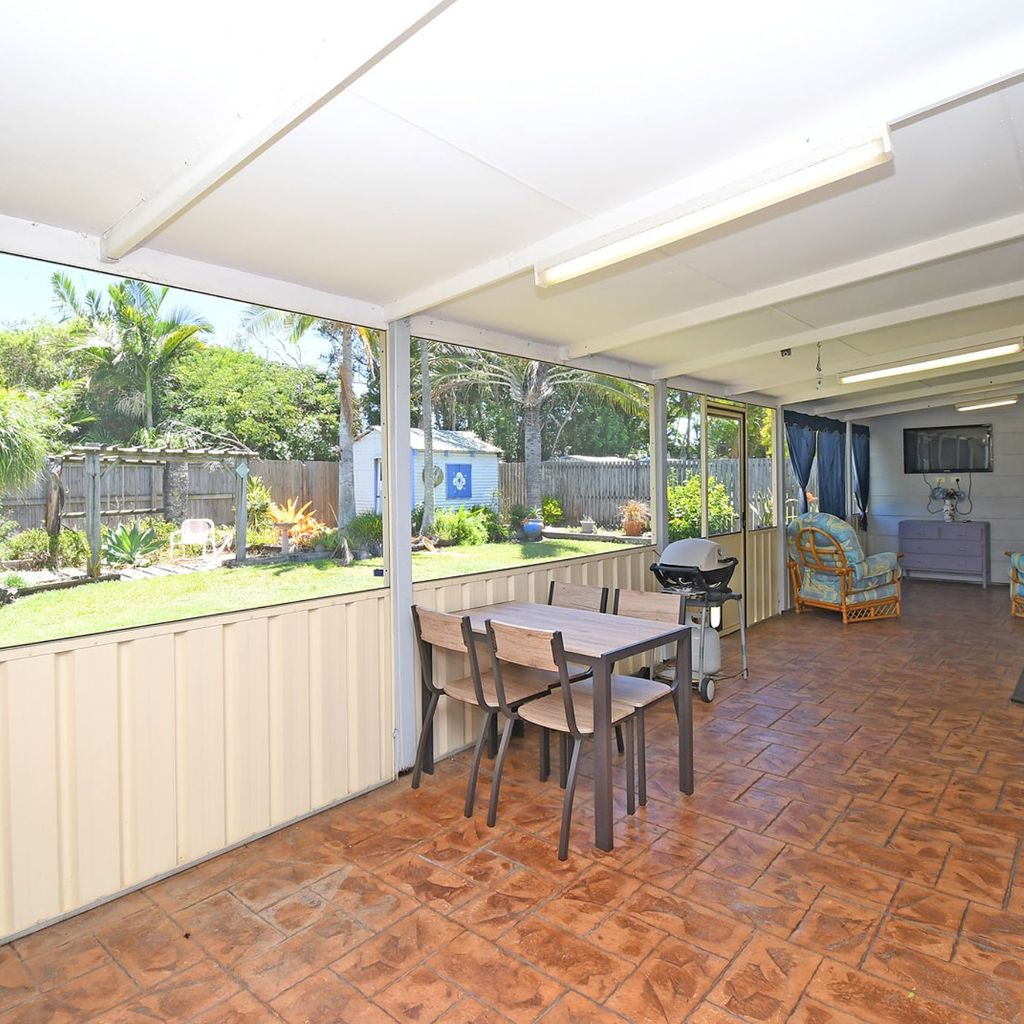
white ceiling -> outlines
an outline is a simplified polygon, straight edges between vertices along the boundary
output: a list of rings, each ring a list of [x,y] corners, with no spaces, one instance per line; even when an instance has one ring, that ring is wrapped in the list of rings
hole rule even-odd
[[[8,42],[0,74],[0,216],[71,230],[92,241],[131,213],[149,223],[143,247],[120,263],[124,273],[189,265],[178,284],[197,285],[196,267],[211,265],[210,290],[229,287],[254,301],[268,301],[267,281],[305,286],[380,318],[411,315],[437,335],[507,346],[522,338],[533,353],[630,374],[846,414],[905,401],[906,381],[870,391],[837,386],[837,371],[1024,334],[1024,8],[1009,0],[802,3],[693,5],[657,0],[624,5],[610,0],[456,0],[443,10],[426,1],[306,3],[284,13],[278,4],[218,5],[188,0],[157,12],[113,0],[102,15],[73,0],[0,7],[0,36]],[[537,289],[532,265],[830,138],[889,124],[894,162],[757,215],[557,287]],[[1022,358],[939,380],[969,389],[1009,380]],[[327,95],[266,145],[237,146],[284,111]],[[223,151],[234,160],[228,171],[200,188],[197,167]],[[185,210],[164,220],[149,213],[169,193]],[[978,243],[958,234],[1009,218]],[[816,341],[822,341],[823,388],[816,388]],[[924,252],[889,258],[912,245]]]

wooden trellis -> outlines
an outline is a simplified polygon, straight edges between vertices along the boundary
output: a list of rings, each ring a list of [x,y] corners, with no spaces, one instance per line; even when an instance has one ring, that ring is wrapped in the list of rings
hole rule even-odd
[[[245,448],[158,448],[112,445],[75,445],[48,460],[49,482],[46,527],[52,537],[56,537],[61,529],[62,489],[60,480],[62,463],[84,463],[85,485],[85,531],[89,545],[88,574],[93,577],[99,575],[101,563],[101,519],[103,514],[131,515],[163,512],[156,508],[126,508],[107,510],[101,509],[101,482],[103,474],[118,465],[165,466],[169,464],[197,464],[219,462],[234,469],[235,537],[235,561],[242,564],[246,556],[247,492],[249,460],[255,453]]]

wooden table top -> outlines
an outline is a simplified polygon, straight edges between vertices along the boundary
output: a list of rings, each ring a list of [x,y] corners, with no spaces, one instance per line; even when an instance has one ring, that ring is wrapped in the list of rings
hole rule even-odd
[[[624,652],[646,650],[679,640],[690,627],[634,618],[528,602],[511,601],[467,609],[460,613],[470,616],[474,632],[483,633],[485,620],[489,619],[514,625],[561,632],[566,653],[575,658],[594,660],[612,656],[622,657]]]

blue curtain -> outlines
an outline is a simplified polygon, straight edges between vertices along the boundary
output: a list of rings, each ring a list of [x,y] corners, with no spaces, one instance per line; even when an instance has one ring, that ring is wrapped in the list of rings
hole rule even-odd
[[[868,525],[867,512],[870,494],[870,431],[868,426],[854,424],[852,430],[852,457],[854,473],[853,484],[855,497],[860,513],[860,525],[862,530],[866,530]]]
[[[840,424],[842,432],[830,429],[818,431],[818,448],[819,511],[846,518],[845,424]]]
[[[816,440],[816,430],[810,421],[813,418],[797,413],[785,411],[784,420],[790,460],[800,488],[800,512],[805,514],[808,510],[806,491],[815,454]]]

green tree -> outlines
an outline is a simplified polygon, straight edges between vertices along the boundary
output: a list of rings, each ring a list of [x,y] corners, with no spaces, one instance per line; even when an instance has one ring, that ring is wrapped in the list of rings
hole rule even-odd
[[[163,400],[165,415],[160,428],[165,432],[180,428],[195,428],[218,438],[235,439],[267,459],[332,460],[337,459],[337,392],[329,374],[312,368],[289,366],[252,353],[210,345],[179,359],[169,380]]]
[[[25,486],[41,471],[47,452],[48,441],[46,429],[46,417],[40,415],[39,401],[25,392],[11,388],[0,388],[0,497],[7,490]]]
[[[289,343],[296,344],[310,332],[315,332],[330,344],[329,363],[337,369],[339,386],[338,444],[339,486],[337,515],[339,527],[348,525],[356,514],[353,443],[359,431],[359,404],[355,386],[356,375],[360,368],[368,375],[375,376],[379,362],[380,340],[378,333],[370,329],[337,321],[250,305],[243,316],[243,328],[254,338],[283,338]]]
[[[83,348],[86,364],[91,369],[93,385],[113,393],[118,411],[146,428],[154,428],[162,389],[176,361],[202,345],[202,336],[213,331],[208,321],[184,307],[163,308],[169,289],[126,278],[108,287],[106,297],[91,289],[81,301],[69,276],[56,271],[51,278],[55,306],[63,322],[73,321],[75,328],[86,339]]]
[[[669,539],[676,540],[702,536],[701,507],[701,480],[699,476],[691,476],[685,483],[669,485],[668,493]],[[709,533],[713,535],[733,531],[737,512],[726,489],[718,480],[708,480],[708,501]]]

